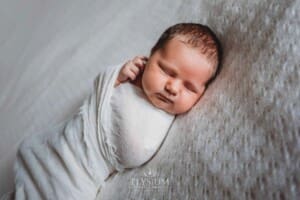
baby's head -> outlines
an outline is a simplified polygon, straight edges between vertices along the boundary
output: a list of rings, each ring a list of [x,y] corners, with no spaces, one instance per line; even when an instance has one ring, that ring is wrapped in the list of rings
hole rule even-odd
[[[222,55],[221,44],[213,32],[207,26],[191,23],[181,23],[170,27],[163,33],[152,49],[149,59],[145,67],[142,77],[142,87],[149,101],[155,106],[171,114],[181,114],[186,112],[191,109],[203,94],[208,85],[216,76],[219,70]]]

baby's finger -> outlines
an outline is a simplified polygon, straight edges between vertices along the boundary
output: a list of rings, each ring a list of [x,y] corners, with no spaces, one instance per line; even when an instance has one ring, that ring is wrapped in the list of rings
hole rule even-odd
[[[141,59],[137,59],[133,61],[135,65],[139,67],[141,69],[143,69],[146,63],[146,61]]]
[[[149,57],[143,56],[142,59],[144,66],[148,61],[149,59],[147,58]]]
[[[143,62],[148,60],[149,59],[145,56],[136,56],[133,60],[134,62],[142,60],[140,61],[144,61]]]
[[[132,81],[136,79],[136,75],[133,71],[129,70],[127,74],[128,78]]]
[[[146,56],[142,56],[142,59],[148,61],[148,57]]]
[[[140,73],[140,68],[138,66],[134,65],[130,66],[130,71],[134,72],[136,76],[137,74],[138,76],[139,71]]]
[[[139,55],[141,56],[135,56],[133,60],[144,59],[145,56]]]

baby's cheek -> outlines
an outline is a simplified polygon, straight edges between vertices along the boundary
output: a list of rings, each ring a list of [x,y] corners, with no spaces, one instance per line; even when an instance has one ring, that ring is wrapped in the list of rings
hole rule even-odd
[[[192,95],[187,94],[183,97],[185,98],[182,98],[181,102],[181,106],[183,110],[187,111],[187,110],[191,109],[195,102],[195,97]]]
[[[164,78],[161,76],[157,74],[153,74],[152,78],[151,76],[151,81],[153,89],[159,90],[163,89],[164,85]]]

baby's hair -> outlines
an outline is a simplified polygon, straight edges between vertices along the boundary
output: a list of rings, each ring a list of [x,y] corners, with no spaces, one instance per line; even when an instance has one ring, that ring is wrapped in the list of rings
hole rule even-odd
[[[166,43],[176,36],[184,36],[185,40],[184,42],[192,47],[198,48],[202,54],[206,55],[210,61],[214,64],[213,74],[211,78],[207,81],[206,86],[213,81],[219,72],[221,67],[222,55],[222,48],[221,44],[219,40],[213,31],[207,26],[201,24],[193,23],[180,23],[172,26],[165,30],[151,50],[151,55],[156,51],[164,47]]]

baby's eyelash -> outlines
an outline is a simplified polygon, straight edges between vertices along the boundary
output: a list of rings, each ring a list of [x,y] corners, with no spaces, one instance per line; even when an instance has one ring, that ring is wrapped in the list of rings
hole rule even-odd
[[[159,65],[159,68],[164,72],[166,71],[163,69],[164,68]]]
[[[163,67],[159,66],[161,70],[164,74],[169,75],[165,69]]]
[[[195,93],[197,93],[197,91],[195,89],[188,85],[185,85],[186,88],[191,91]]]
[[[159,66],[163,72],[173,77],[174,77],[177,75],[175,74],[171,71],[159,65]]]
[[[167,69],[163,67],[160,65],[158,65],[161,70],[163,73],[168,75],[174,77],[177,75]],[[198,93],[197,92],[193,87],[194,86],[190,86],[189,84],[184,84],[185,89],[186,88],[190,91],[194,93]]]

